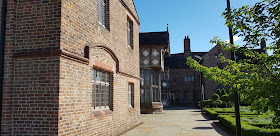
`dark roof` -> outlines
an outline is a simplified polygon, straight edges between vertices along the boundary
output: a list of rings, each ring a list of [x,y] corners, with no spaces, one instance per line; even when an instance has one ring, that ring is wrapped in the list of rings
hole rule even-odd
[[[237,61],[240,60],[247,59],[251,59],[247,57],[242,53],[236,53]],[[253,49],[259,53],[265,52],[265,50],[261,49]]]
[[[167,45],[167,49],[168,48],[169,42],[169,32],[167,31],[163,31],[165,32],[154,32],[144,33],[140,33],[139,38],[139,43],[140,47],[142,45]]]
[[[188,68],[188,65],[186,63],[187,59],[186,61],[187,57],[184,56],[184,53],[180,53],[178,54],[171,54],[171,57],[165,57],[164,59],[164,63],[165,67],[174,68]],[[201,59],[199,58],[203,58],[201,57],[208,53],[209,52],[192,52],[192,58],[193,58],[198,61]]]

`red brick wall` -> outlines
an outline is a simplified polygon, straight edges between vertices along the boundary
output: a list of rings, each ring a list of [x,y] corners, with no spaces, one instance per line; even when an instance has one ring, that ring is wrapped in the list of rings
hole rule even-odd
[[[46,1],[30,0],[20,0],[16,1],[8,0],[7,23],[6,39],[5,58],[4,87],[2,109],[2,128],[1,135],[21,135],[25,134],[50,135],[56,135],[57,133],[58,96],[59,70],[59,57],[41,56],[42,57],[36,56],[31,52],[42,51],[50,52],[49,49],[58,49],[60,42],[59,38],[60,32],[60,2],[55,0]]]
[[[58,118],[58,106],[59,84],[59,57],[39,57],[35,58],[31,58],[15,59],[15,69],[13,95],[13,135],[20,135],[26,134],[30,135],[32,134],[43,135],[56,135],[58,130],[57,126]]]
[[[1,126],[2,124],[1,131],[1,135],[11,135],[12,129],[12,105],[13,101],[12,101],[14,80],[13,79],[14,66],[13,61],[13,47],[15,43],[14,39],[15,33],[14,22],[15,24],[15,2],[13,1],[8,1],[7,21],[6,38],[5,53],[4,72],[3,96],[2,109],[2,119]]]
[[[117,135],[139,123],[140,104],[139,83],[139,30],[137,16],[132,0],[110,0],[110,32],[97,22],[97,0],[76,1],[66,0],[61,1],[53,0],[24,0],[12,1],[8,0],[8,8],[6,45],[3,101],[2,130],[1,135],[98,135]],[[110,113],[104,113],[100,116],[94,116],[92,109],[92,90],[91,86],[93,61],[98,61],[105,66],[112,68],[114,77],[112,89],[113,95],[112,104],[113,108]],[[126,23],[128,15],[134,23],[134,49],[129,48],[126,43]],[[134,81],[135,85],[134,108],[128,108],[128,82]],[[90,59],[83,58],[84,54],[84,48],[87,44],[90,48]]]
[[[170,78],[171,76],[175,77],[176,81],[176,84],[171,84],[170,88],[169,89],[170,92],[180,92],[178,93],[185,96],[186,95],[187,95],[187,99],[185,99],[185,103],[188,104],[194,104],[195,102],[193,95],[194,93],[198,95],[197,96],[196,101],[201,98],[198,98],[201,91],[200,82],[200,76],[198,72],[194,72],[196,71],[194,69],[180,68],[171,68],[170,71]],[[194,81],[189,82],[185,82],[185,77],[194,77]]]
[[[140,68],[139,63],[139,30],[137,22],[125,8],[119,0],[110,0],[110,29],[108,30],[98,23],[97,5],[97,1],[74,1],[66,0],[62,2],[61,49],[71,52],[80,56],[84,56],[84,46],[90,46],[90,56],[89,65],[84,64],[62,58],[60,66],[61,71],[60,76],[60,86],[59,131],[59,135],[68,135],[72,134],[77,135],[117,135],[123,132],[129,128],[138,124],[140,120],[139,121],[140,106],[139,79],[120,74],[119,71],[139,77]],[[105,66],[113,67],[113,83],[112,90],[113,94],[112,103],[112,113],[104,113],[99,116],[95,116],[92,106],[92,87],[91,83],[92,79],[92,69],[93,61],[98,61],[104,63]],[[128,15],[133,19],[134,27],[134,48],[132,49],[128,47],[126,37],[127,36],[126,23]],[[128,81],[134,80],[135,85],[135,104],[134,108],[128,108]],[[131,10],[136,17],[137,15],[133,6]],[[129,0],[129,5],[133,4],[131,0]]]

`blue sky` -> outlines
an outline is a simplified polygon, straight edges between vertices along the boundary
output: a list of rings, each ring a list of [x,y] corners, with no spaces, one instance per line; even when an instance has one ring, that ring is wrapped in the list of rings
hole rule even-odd
[[[141,25],[140,26],[140,32],[145,32],[166,31],[167,27],[167,24],[169,24],[169,28],[171,49],[171,54],[183,52],[183,42],[184,36],[189,36],[191,40],[191,50],[194,52],[207,52],[214,46],[208,42],[215,36],[219,36],[223,40],[229,40],[228,28],[224,25],[225,21],[221,14],[225,10],[226,6],[226,0],[134,0],[135,5],[137,10]],[[261,0],[231,0],[231,8],[237,8],[243,5],[251,5]],[[242,44],[242,39],[235,41],[235,44]]]

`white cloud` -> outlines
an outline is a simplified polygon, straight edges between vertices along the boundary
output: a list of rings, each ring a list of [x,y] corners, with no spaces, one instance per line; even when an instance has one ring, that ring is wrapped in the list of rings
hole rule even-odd
[[[234,41],[237,41],[241,39],[241,37],[237,36],[233,36]]]
[[[233,36],[233,38],[234,42],[235,42],[241,39],[241,37],[237,36]],[[230,43],[230,40],[225,40],[226,43]],[[215,46],[216,46],[216,44],[212,44]]]
[[[234,42],[235,42],[241,39],[241,37],[237,36],[233,36],[233,38]],[[231,41],[229,40],[224,41],[227,43],[228,43]]]

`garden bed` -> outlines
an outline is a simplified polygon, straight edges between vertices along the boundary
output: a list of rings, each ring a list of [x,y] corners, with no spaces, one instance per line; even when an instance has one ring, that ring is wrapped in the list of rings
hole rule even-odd
[[[247,136],[270,136],[268,135],[275,136],[280,136],[280,129],[267,129],[263,126],[265,126],[269,125],[269,123],[261,124],[247,122],[241,121],[241,127],[242,135]],[[218,118],[221,124],[222,124],[233,132],[235,132],[236,129],[235,116],[231,115],[219,115]],[[277,127],[279,127],[278,125]]]
[[[205,111],[208,116],[210,116],[211,119],[217,119],[218,115],[235,115],[234,109],[232,108],[205,108]],[[246,107],[242,106],[241,108],[240,106],[240,114],[243,115],[258,115],[257,112],[253,111],[252,113],[249,108],[251,107]]]

